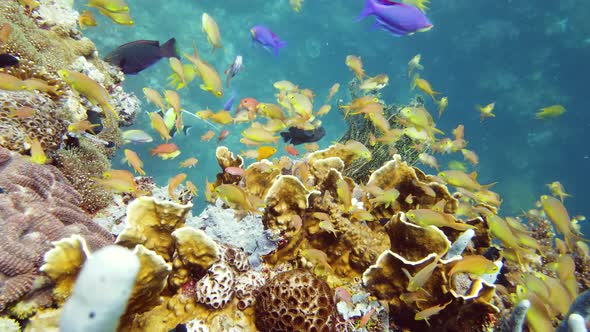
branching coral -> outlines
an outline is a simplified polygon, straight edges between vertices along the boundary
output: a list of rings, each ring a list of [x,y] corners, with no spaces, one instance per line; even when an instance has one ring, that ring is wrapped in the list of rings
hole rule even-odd
[[[2,281],[2,290],[0,296],[0,308],[4,309],[7,305],[19,299],[33,289],[33,283],[39,275],[38,268],[41,264],[43,255],[50,247],[50,241],[56,241],[73,234],[81,234],[87,241],[91,249],[96,249],[113,242],[113,238],[110,234],[92,221],[78,206],[82,198],[69,184],[62,174],[53,166],[31,164],[22,157],[3,148],[0,148],[0,186],[4,191],[0,196],[0,224],[3,237],[0,247]]]

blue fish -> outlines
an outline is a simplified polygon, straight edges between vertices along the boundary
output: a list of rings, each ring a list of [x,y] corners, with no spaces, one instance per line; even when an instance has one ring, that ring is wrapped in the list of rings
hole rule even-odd
[[[374,15],[376,19],[375,25],[382,28],[395,36],[403,36],[412,34],[416,32],[421,32],[426,31],[432,28],[432,24],[422,11],[415,7],[401,3],[388,0],[366,0],[364,9],[356,20],[359,21],[370,15]]]
[[[223,108],[224,110],[229,111],[230,111],[233,106],[234,101],[236,96],[235,93],[232,93],[231,97],[224,103]]]
[[[252,27],[250,31],[253,40],[268,49],[272,48],[275,56],[279,56],[279,49],[286,46],[286,42],[281,40],[278,36],[267,27],[262,25],[257,25]]]

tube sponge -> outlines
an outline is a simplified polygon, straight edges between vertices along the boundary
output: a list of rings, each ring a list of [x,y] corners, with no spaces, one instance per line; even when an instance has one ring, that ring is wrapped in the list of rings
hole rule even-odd
[[[112,332],[116,331],[121,316],[125,311],[128,299],[131,294],[140,265],[138,258],[129,250],[119,246],[112,245],[100,249],[91,256],[84,265],[76,282],[72,296],[64,305],[60,323],[60,331],[65,332],[83,331],[88,332]]]

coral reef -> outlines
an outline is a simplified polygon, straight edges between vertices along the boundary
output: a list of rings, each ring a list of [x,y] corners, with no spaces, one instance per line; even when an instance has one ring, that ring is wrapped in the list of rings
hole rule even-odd
[[[67,130],[67,125],[66,121],[68,118],[60,108],[62,106],[57,102],[53,101],[50,97],[45,94],[27,91],[10,91],[0,90],[0,146],[4,147],[22,154],[27,154],[30,148],[30,140],[37,139],[50,157],[55,155],[56,150],[60,147],[63,137]],[[23,107],[29,107],[35,110],[34,114],[30,117],[16,117],[12,114]]]
[[[80,234],[87,240],[91,249],[96,249],[113,242],[112,235],[93,222],[78,206],[82,198],[69,184],[59,170],[52,166],[32,164],[16,153],[0,147],[0,187],[3,191],[0,195],[0,216],[3,238],[1,247],[2,265],[1,270],[3,278],[0,300],[0,307],[3,311],[6,306],[19,299],[33,290],[34,283],[42,277],[38,271],[43,255],[50,247],[50,242],[59,240],[72,234]]]
[[[335,307],[332,291],[326,283],[308,271],[298,269],[285,272],[278,273],[263,286],[256,297],[256,325],[259,330],[276,332],[303,331],[325,332],[332,331],[335,322],[333,316]]]
[[[105,148],[87,139],[81,138],[78,146],[58,150],[57,164],[62,171],[64,175],[76,190],[81,194],[82,198],[81,207],[90,213],[94,213],[108,206],[112,200],[112,194],[100,186],[96,185],[94,178],[102,178],[103,174],[110,169],[110,162],[105,153]]]
[[[379,130],[367,117],[355,116],[344,116],[347,126],[346,132],[339,138],[339,142],[344,143],[350,140],[354,140],[362,143],[371,150],[372,158],[369,160],[357,160],[347,167],[346,174],[358,182],[364,182],[373,171],[378,168],[391,158],[395,154],[400,154],[403,160],[412,165],[417,162],[419,152],[412,148],[412,140],[404,136],[392,144],[377,142],[371,142],[372,138],[379,137]],[[383,105],[385,116],[391,128],[403,128],[398,121],[398,112],[405,106],[397,105]],[[359,88],[359,82],[356,78],[349,82],[348,87],[352,100],[360,97],[362,92]],[[419,96],[415,101],[411,102],[408,106],[419,106],[424,104],[422,100]],[[380,95],[378,91],[365,94],[368,96],[373,96],[378,99]],[[340,111],[344,114],[342,102],[340,101],[338,107]]]

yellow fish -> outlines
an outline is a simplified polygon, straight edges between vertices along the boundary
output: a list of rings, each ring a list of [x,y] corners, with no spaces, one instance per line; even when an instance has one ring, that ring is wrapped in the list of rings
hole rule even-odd
[[[208,118],[217,123],[224,125],[228,124],[232,122],[232,117],[230,111],[220,110],[218,112],[214,113],[211,114]]]
[[[127,4],[124,0],[89,0],[87,6],[106,10],[112,12],[125,12],[129,10],[129,6]]]
[[[425,68],[420,64],[421,56],[420,54],[416,54],[408,63],[408,77],[411,77],[412,72],[415,70],[421,70]]]
[[[202,31],[206,34],[207,40],[212,47],[212,53],[218,48],[222,48],[220,32],[217,24],[213,18],[206,13],[202,13]]]
[[[415,74],[412,81],[411,88],[414,89],[417,87],[422,91],[428,95],[434,100],[436,100],[434,96],[441,93],[434,91],[430,83],[426,80],[421,78],[419,74]]]
[[[35,139],[29,140],[31,157],[31,162],[41,165],[47,163],[48,159],[45,153],[41,144],[37,138],[33,138]]]
[[[104,112],[110,111],[116,119],[120,118],[109,102],[109,95],[106,89],[94,80],[84,74],[63,69],[58,71],[59,76],[75,91],[82,94],[93,104],[98,105],[102,108]]]
[[[23,83],[23,89],[25,89],[31,91],[35,90],[56,95],[57,95],[57,86],[54,86],[49,84],[45,81],[40,79],[34,78],[29,78],[31,79],[24,80]]]
[[[447,97],[443,97],[437,102],[438,106],[438,115],[439,119],[441,117],[443,112],[445,111],[448,106],[448,99]]]
[[[274,136],[273,133],[266,130],[262,128],[253,127],[249,127],[242,132],[242,135],[246,138],[252,141],[260,143],[278,143],[279,136]]]
[[[442,179],[448,184],[457,187],[463,188],[472,191],[481,191],[495,185],[495,182],[487,185],[482,185],[478,183],[476,179],[477,175],[476,173],[467,174],[461,171],[453,170],[449,170],[438,173],[438,177]]]
[[[202,79],[203,83],[199,86],[203,90],[211,93],[215,96],[219,98],[223,96],[222,86],[222,82],[219,75],[215,69],[211,65],[204,61],[199,58],[198,52],[196,46],[194,48],[194,56],[191,56],[183,52],[184,55],[195,67],[197,75]]]
[[[166,142],[172,138],[169,133],[169,129],[164,121],[164,119],[156,112],[149,113],[151,127],[159,134],[162,140],[163,138]]]
[[[254,213],[259,213],[256,207],[250,201],[247,194],[243,189],[238,186],[231,184],[224,184],[217,186],[214,190],[217,196],[230,206],[232,208],[237,208]]]
[[[0,89],[3,90],[13,91],[17,91],[25,89],[25,86],[23,81],[16,77],[8,74],[2,73],[0,73]]]
[[[480,114],[480,122],[482,122],[485,118],[494,117],[495,117],[495,113],[494,115],[493,111],[495,107],[495,102],[493,102],[485,106],[476,105],[476,108],[479,110]]]
[[[495,273],[499,270],[498,266],[483,256],[479,255],[470,255],[464,257],[453,266],[449,272],[449,277],[457,273],[467,273],[479,276],[479,275]]]
[[[117,23],[117,24],[130,26],[134,24],[134,21],[130,15],[129,12],[125,11],[121,12],[112,12],[102,8],[98,8],[99,12],[105,16],[109,17],[113,22]]]
[[[266,159],[272,156],[276,153],[277,149],[271,146],[262,146],[257,149],[257,155],[256,160],[259,161],[263,159]]]
[[[298,13],[301,9],[304,0],[289,0],[291,6],[294,11]]]
[[[543,108],[541,108],[539,112],[536,113],[536,119],[540,119],[542,120],[559,116],[567,111],[565,109],[562,105],[553,105]]]
[[[564,188],[562,184],[558,181],[554,181],[553,183],[547,184],[553,196],[558,197],[559,197],[562,202],[564,201],[564,197],[571,197],[571,195],[566,193]]]
[[[573,251],[575,248],[575,242],[583,239],[572,231],[570,222],[571,220],[565,207],[561,201],[551,196],[545,195],[541,195],[540,201],[544,212],[554,225],[558,233],[563,235],[565,239],[568,248]]]

